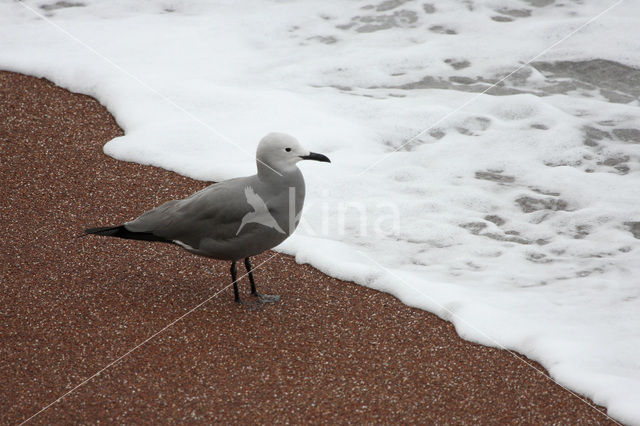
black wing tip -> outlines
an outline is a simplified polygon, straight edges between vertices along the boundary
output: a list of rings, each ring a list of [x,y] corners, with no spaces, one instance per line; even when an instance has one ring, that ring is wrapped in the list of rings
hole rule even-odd
[[[148,232],[134,232],[127,230],[123,224],[118,226],[113,226],[89,228],[85,229],[85,234],[89,234],[113,237],[135,240],[149,241],[169,243],[173,244],[174,242]]]
[[[85,234],[91,234],[109,236],[117,236],[124,228],[124,226],[109,226],[105,227],[100,227],[88,228],[84,230]]]

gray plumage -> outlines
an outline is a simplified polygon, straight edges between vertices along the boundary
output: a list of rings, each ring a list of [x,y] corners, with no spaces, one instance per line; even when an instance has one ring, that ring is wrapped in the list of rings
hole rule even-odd
[[[297,226],[305,195],[305,185],[301,172],[297,170],[279,176],[270,170],[263,176],[257,175],[229,180],[214,184],[185,199],[170,201],[143,214],[135,220],[125,223],[125,229],[134,232],[150,233],[176,243],[192,253],[217,259],[228,260],[237,260],[256,255],[281,243],[294,231]],[[267,206],[270,215],[283,232],[258,222],[243,223],[243,218],[254,211],[247,198],[245,190],[249,186]],[[293,203],[291,209],[289,204],[290,190]]]
[[[257,175],[232,179],[211,185],[185,199],[169,201],[120,226],[87,229],[86,233],[124,238],[174,243],[195,254],[212,258],[232,261],[232,276],[234,276],[235,262],[244,258],[250,273],[250,264],[248,258],[278,245],[294,232],[299,222],[305,195],[305,184],[302,174],[296,165],[299,160],[306,159],[329,162],[328,157],[303,149],[296,139],[286,134],[272,133],[260,140],[257,151]],[[252,292],[256,289],[251,274]],[[236,287],[236,300],[239,300]]]

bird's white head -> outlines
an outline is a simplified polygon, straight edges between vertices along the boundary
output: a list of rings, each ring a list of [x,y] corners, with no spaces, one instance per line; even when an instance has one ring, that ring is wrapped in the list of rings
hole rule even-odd
[[[258,170],[271,169],[270,172],[286,173],[296,168],[296,163],[306,159],[326,162],[330,162],[329,158],[321,154],[315,153],[303,148],[295,138],[289,135],[282,133],[269,133],[259,142],[256,155],[258,166]]]

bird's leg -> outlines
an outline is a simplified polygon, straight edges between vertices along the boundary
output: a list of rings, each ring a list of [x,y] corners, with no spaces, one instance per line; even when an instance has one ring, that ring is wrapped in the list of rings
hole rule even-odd
[[[234,298],[235,302],[240,303],[241,301],[239,295],[239,291],[237,279],[237,272],[236,263],[237,262],[233,261],[232,262],[230,270],[233,282],[234,294]]]
[[[251,294],[254,295],[258,295],[253,275],[252,270],[252,266],[250,262],[250,258],[248,257],[244,259],[245,265],[245,267],[247,271],[250,283],[251,289]]]
[[[276,302],[280,300],[280,295],[270,295],[262,294],[258,293],[253,276],[252,271],[252,266],[250,262],[250,257],[246,257],[244,262],[248,275],[251,287],[251,294],[256,297],[262,302],[268,303],[272,302]]]

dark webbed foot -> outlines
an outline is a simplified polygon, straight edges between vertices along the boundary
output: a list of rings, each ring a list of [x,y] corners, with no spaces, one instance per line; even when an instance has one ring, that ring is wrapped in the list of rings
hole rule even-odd
[[[270,295],[258,293],[256,292],[257,293],[252,293],[252,296],[256,297],[259,303],[274,303],[280,301],[281,298],[280,295]]]
[[[253,297],[256,297],[259,303],[274,303],[280,300],[280,295],[272,295],[262,294],[258,292],[255,283],[252,271],[253,269],[250,262],[250,260],[247,256],[245,259],[245,265],[248,275],[251,286],[251,293]]]
[[[253,300],[249,301],[240,299],[235,299],[236,304],[240,307],[240,306],[245,307],[249,310],[257,310],[261,308],[262,307],[262,303]]]
[[[248,310],[253,311],[259,310],[267,303],[272,303],[277,302],[280,298],[279,296],[263,295],[259,295],[256,299],[248,300],[249,301],[240,299],[235,300],[238,306],[245,306]]]

